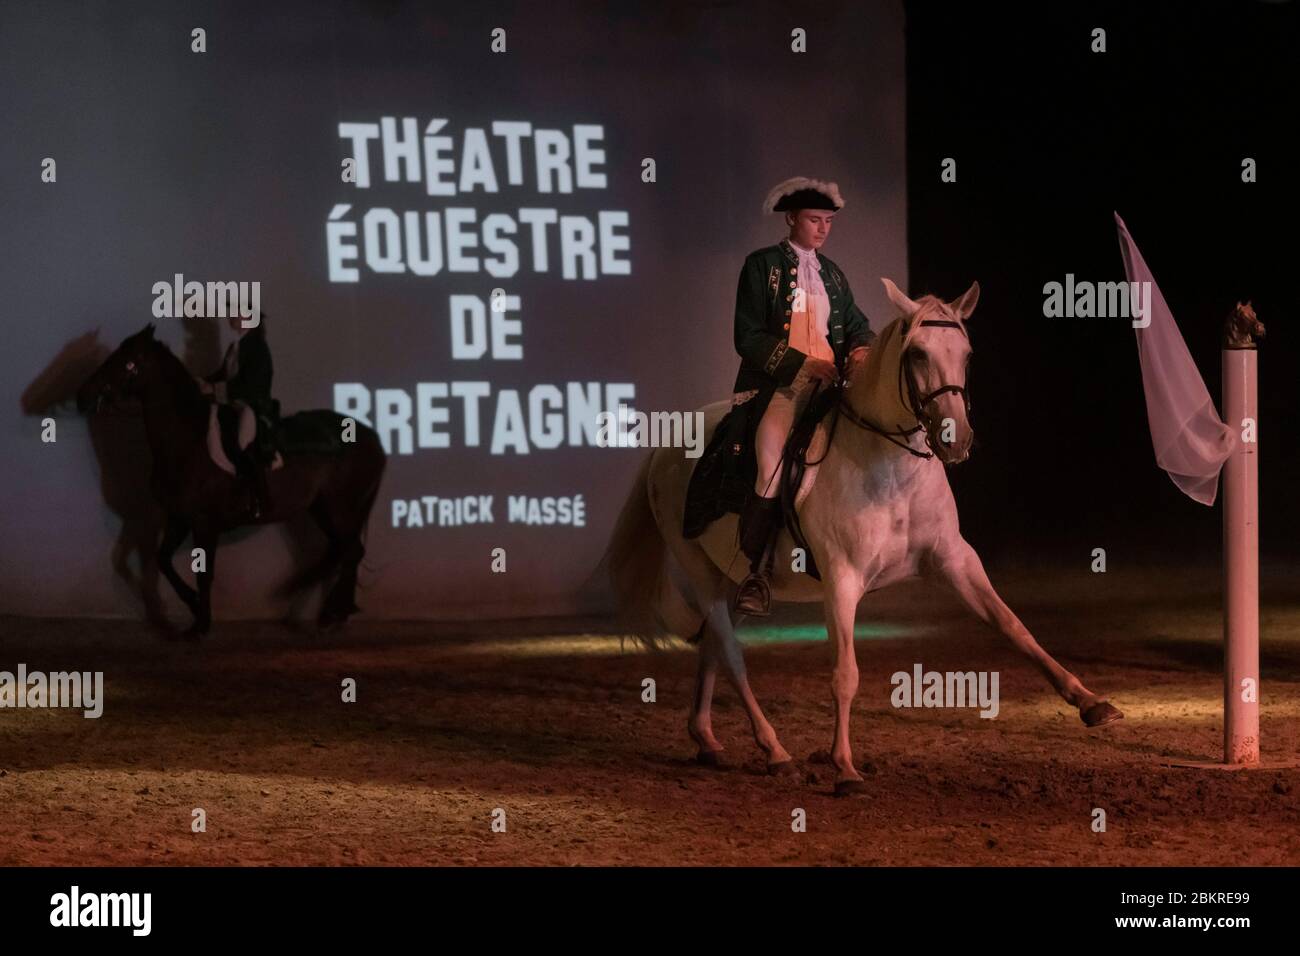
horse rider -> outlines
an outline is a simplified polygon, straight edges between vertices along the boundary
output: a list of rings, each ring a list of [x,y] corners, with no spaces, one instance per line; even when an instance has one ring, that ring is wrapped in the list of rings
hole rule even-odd
[[[819,252],[830,233],[835,213],[845,205],[836,183],[796,176],[771,189],[764,206],[764,213],[784,213],[789,235],[778,244],[760,249],[748,255],[739,278],[734,323],[734,344],[742,360],[734,387],[733,405],[753,401],[749,415],[758,416],[754,442],[757,462],[757,479],[741,518],[741,547],[751,563],[751,571],[741,584],[733,607],[740,613],[761,616],[770,613],[770,587],[763,560],[780,527],[777,471],[789,432],[818,386],[835,387],[841,379],[847,381],[864,360],[875,337],[840,268]]]
[[[243,318],[233,308],[227,322],[237,338],[230,344],[218,369],[201,380],[200,387],[206,393],[212,394],[219,406],[228,405],[238,411],[238,445],[249,439],[247,446],[241,449],[227,447],[227,451],[245,488],[251,493],[251,515],[255,520],[271,508],[266,471],[275,454],[272,436],[278,414],[278,403],[271,396],[273,365],[266,335],[266,314],[259,313],[256,324],[246,328]]]

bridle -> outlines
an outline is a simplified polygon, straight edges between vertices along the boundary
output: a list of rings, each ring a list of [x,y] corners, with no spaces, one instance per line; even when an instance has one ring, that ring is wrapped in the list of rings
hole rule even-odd
[[[900,355],[898,388],[900,403],[911,411],[919,423],[911,429],[904,429],[901,425],[895,430],[887,430],[865,419],[851,408],[842,393],[837,410],[854,424],[883,437],[917,457],[927,460],[934,457],[929,431],[929,419],[924,407],[939,397],[950,392],[962,397],[967,417],[971,407],[969,393],[964,385],[944,384],[924,395],[919,394],[916,387],[914,376],[910,374],[911,348],[906,346]],[[967,335],[965,328],[960,322],[949,320],[925,319],[920,322],[920,327],[954,328]],[[925,441],[931,452],[919,451],[911,446],[909,440],[912,435],[923,429],[925,433]],[[908,330],[906,321],[900,333],[907,336]]]
[[[123,365],[123,370],[127,383],[135,381],[142,371],[140,361],[133,359],[127,359]],[[97,412],[103,409],[105,401],[113,390],[111,383],[105,381],[95,392],[95,402],[94,411]],[[110,401],[115,400],[110,397]]]

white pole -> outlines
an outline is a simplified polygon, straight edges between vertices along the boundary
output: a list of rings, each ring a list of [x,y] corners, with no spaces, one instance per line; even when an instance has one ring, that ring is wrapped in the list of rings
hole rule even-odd
[[[1257,765],[1260,759],[1259,716],[1258,489],[1257,394],[1257,349],[1251,334],[1232,334],[1233,325],[1230,321],[1222,353],[1224,420],[1240,437],[1223,470],[1224,569],[1225,704],[1224,719],[1225,763],[1231,765]]]

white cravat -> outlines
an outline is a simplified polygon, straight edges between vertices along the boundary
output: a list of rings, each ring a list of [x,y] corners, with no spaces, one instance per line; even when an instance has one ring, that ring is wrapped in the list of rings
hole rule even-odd
[[[789,244],[798,257],[798,273],[796,277],[798,286],[810,294],[825,294],[824,287],[820,273],[820,264],[815,250],[804,249],[791,240]]]
[[[821,267],[815,250],[802,248],[791,240],[789,245],[798,257],[796,280],[798,289],[803,290],[807,299],[806,311],[812,314],[812,327],[807,330],[807,338],[801,334],[792,334],[792,344],[818,357],[833,360],[833,353],[827,341],[830,306],[821,275]]]

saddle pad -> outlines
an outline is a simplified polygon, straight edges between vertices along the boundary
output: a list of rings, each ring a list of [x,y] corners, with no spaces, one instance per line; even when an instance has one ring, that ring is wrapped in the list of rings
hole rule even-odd
[[[753,424],[748,402],[733,406],[716,426],[703,454],[694,466],[689,483],[683,523],[683,534],[687,539],[698,537],[713,522],[727,513],[740,513],[753,488],[757,467],[753,444]],[[818,418],[804,457],[810,462],[817,462],[824,456],[829,440],[827,413],[830,407],[826,400],[809,403],[791,433],[803,428],[805,435],[812,415]],[[797,511],[814,483],[818,465],[810,463],[804,471],[794,503]],[[787,459],[783,458],[781,469],[784,481]]]

